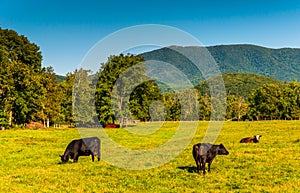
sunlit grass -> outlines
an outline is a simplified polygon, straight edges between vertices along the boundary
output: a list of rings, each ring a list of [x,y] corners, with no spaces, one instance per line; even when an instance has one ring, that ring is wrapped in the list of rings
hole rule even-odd
[[[92,162],[90,157],[80,157],[78,163],[59,164],[60,160],[59,156],[63,153],[68,143],[73,139],[81,138],[77,129],[22,130],[8,130],[0,132],[0,146],[1,150],[0,163],[0,192],[300,192],[300,139],[300,121],[270,121],[268,122],[225,122],[215,144],[223,143],[230,153],[226,156],[217,156],[212,165],[211,172],[204,176],[197,174],[194,161],[191,152],[193,144],[201,142],[209,122],[200,122],[195,135],[191,142],[182,153],[170,162],[162,166],[146,170],[131,170],[121,169],[110,165],[104,160]],[[138,149],[148,149],[155,148],[166,142],[176,131],[178,123],[165,123],[156,131],[147,135],[131,133],[130,129],[110,129],[104,130],[113,140],[129,148]],[[259,144],[240,144],[239,140],[244,137],[251,136],[258,134],[263,135]],[[138,127],[155,127],[155,125],[142,123]]]

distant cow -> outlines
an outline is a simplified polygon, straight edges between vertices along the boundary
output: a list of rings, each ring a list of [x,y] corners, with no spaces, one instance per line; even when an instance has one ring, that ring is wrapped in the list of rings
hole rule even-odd
[[[84,138],[71,141],[68,145],[64,153],[64,155],[60,156],[61,158],[62,163],[67,163],[70,158],[73,159],[73,162],[77,162],[80,155],[81,156],[87,156],[92,155],[92,160],[94,163],[94,156],[97,156],[99,162],[100,160],[100,139],[97,137],[91,137],[89,138]]]
[[[252,137],[247,137],[240,140],[240,143],[258,143],[262,135],[256,135]]]
[[[197,166],[197,172],[200,173],[200,170],[203,170],[203,174],[205,174],[205,164],[208,163],[208,172],[210,172],[210,167],[213,160],[216,156],[217,155],[228,155],[229,153],[226,149],[223,144],[217,145],[213,145],[209,143],[198,143],[193,146],[193,156]]]

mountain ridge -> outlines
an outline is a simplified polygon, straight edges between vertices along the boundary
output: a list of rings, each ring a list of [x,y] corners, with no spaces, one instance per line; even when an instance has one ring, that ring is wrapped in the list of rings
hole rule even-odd
[[[273,78],[283,81],[287,81],[300,80],[300,48],[271,48],[250,44],[230,44],[228,45],[219,45],[203,47],[193,46],[171,46],[158,49],[140,54],[142,56],[147,60],[157,60],[170,63],[186,74],[195,85],[204,80],[200,71],[195,69],[195,65],[186,57],[181,54],[183,52],[189,50],[189,52],[203,52],[204,48],[211,54],[219,68],[221,74],[237,72],[242,73],[256,74]]]

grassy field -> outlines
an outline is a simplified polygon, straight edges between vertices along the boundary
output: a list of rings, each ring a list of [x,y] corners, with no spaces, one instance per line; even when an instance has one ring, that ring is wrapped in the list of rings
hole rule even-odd
[[[59,156],[63,153],[68,143],[73,139],[81,138],[77,129],[18,130],[10,130],[0,131],[0,145],[1,149],[0,158],[0,192],[135,192],[300,192],[300,121],[269,121],[267,122],[225,122],[218,138],[215,144],[223,143],[230,153],[226,156],[217,156],[212,165],[211,172],[204,176],[197,174],[195,164],[191,152],[193,144],[201,142],[208,124],[207,122],[199,122],[197,131],[191,143],[172,161],[159,167],[145,170],[127,170],[110,165],[105,160],[91,162],[91,157],[80,157],[78,163],[59,164],[60,160]],[[166,142],[176,131],[177,123],[166,123],[157,131],[148,135],[134,135],[122,129],[110,129],[104,131],[113,139],[124,146],[135,149],[150,149]],[[251,136],[257,134],[263,135],[259,144],[240,144],[239,140],[244,137]],[[149,123],[138,125],[142,128],[156,126]],[[104,157],[106,152],[102,151]]]

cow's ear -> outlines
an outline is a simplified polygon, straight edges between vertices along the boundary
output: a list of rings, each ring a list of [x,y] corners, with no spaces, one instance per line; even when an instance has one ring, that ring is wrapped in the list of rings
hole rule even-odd
[[[220,147],[224,147],[224,146],[221,142]]]

